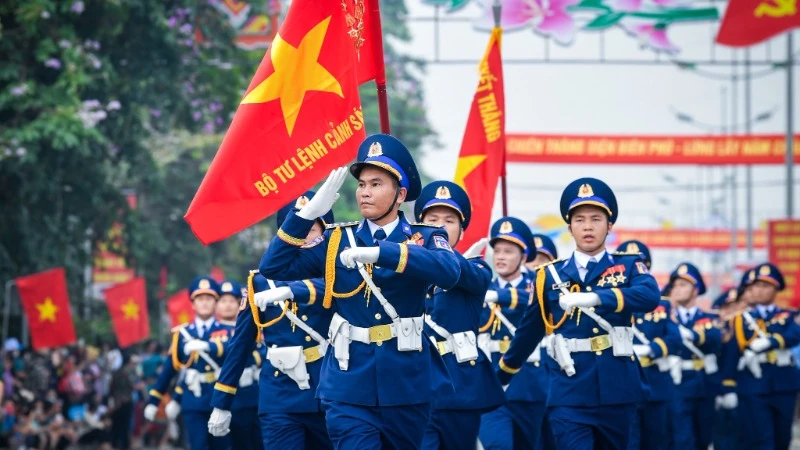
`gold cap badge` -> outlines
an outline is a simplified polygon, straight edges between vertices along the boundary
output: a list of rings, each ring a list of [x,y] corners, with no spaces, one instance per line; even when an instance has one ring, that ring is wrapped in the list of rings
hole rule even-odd
[[[435,196],[435,198],[440,199],[450,199],[451,195],[448,187],[446,186],[440,186],[437,190]]]
[[[538,236],[535,236],[534,239],[534,246],[538,248],[543,247],[543,243],[542,239]]]
[[[308,203],[309,199],[305,196],[301,196],[296,200],[295,207],[295,208],[300,209],[301,209]]]
[[[749,277],[749,281],[751,281],[755,280],[756,275],[754,270],[752,271],[750,271],[749,274],[748,279]]]
[[[684,275],[688,273],[688,268],[686,265],[682,265],[678,268],[677,273],[680,275]]]
[[[585,198],[594,196],[594,193],[592,188],[588,183],[586,184],[582,184],[579,189],[578,196],[580,198]]]
[[[368,152],[367,157],[374,157],[381,156],[383,155],[382,148],[381,144],[379,142],[375,142],[371,144]]]
[[[210,289],[210,282],[206,279],[201,279],[199,283],[199,289]]]
[[[771,273],[770,267],[767,265],[763,265],[759,270],[759,275],[765,276],[769,276]]]
[[[501,233],[509,233],[513,232],[513,228],[510,222],[508,221],[504,221],[501,225],[499,231]]]
[[[629,253],[640,253],[640,249],[637,243],[632,243],[634,242],[627,244],[627,249],[625,250]]]
[[[226,282],[222,284],[221,290],[225,292],[229,292],[233,290],[233,287],[231,283],[230,282]]]

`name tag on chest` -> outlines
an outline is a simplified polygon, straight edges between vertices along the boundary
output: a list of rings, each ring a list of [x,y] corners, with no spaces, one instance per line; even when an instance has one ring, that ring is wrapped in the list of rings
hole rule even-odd
[[[556,283],[552,285],[552,290],[559,290],[563,288],[566,289],[570,287],[571,283],[570,281],[564,281],[560,283]]]

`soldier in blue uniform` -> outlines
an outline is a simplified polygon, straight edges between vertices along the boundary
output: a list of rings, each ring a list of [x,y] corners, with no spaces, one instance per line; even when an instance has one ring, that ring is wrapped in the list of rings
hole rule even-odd
[[[180,400],[180,407],[175,403],[168,404],[168,417],[173,418],[182,411],[184,427],[187,432],[190,450],[227,449],[231,446],[230,437],[215,437],[208,434],[207,423],[212,410],[210,402],[214,384],[217,378],[219,367],[224,359],[226,343],[222,339],[228,337],[228,329],[222,326],[214,315],[217,301],[219,297],[219,285],[210,277],[198,277],[189,285],[189,291],[195,313],[194,323],[179,326],[173,335],[170,354],[156,383],[149,393],[148,403],[144,412],[145,418],[152,421],[161,398],[178,372],[184,370],[183,387],[179,386],[176,391]]]
[[[438,227],[409,223],[398,209],[403,202],[417,199],[421,189],[420,178],[411,154],[400,141],[390,135],[378,134],[367,137],[359,147],[357,162],[350,166],[350,173],[359,181],[355,196],[364,221],[329,225],[319,243],[311,248],[303,248],[305,236],[318,216],[330,209],[346,176],[347,168],[334,170],[315,196],[297,214],[290,214],[271,243],[260,264],[261,275],[287,280],[325,277],[324,308],[336,307],[328,334],[333,351],[324,357],[317,394],[325,409],[329,435],[336,449],[420,448],[426,430],[432,401],[439,395],[453,390],[442,359],[424,331],[425,299],[429,284],[448,290],[457,285],[460,274],[459,262],[449,244],[446,231]]]
[[[479,346],[491,357],[495,370],[500,359],[507,349],[528,305],[530,280],[524,266],[530,252],[535,250],[529,246],[534,240],[528,227],[522,220],[512,217],[502,217],[493,224],[490,232],[494,266],[498,276],[490,285],[486,297],[487,306],[483,312],[481,321],[490,327],[479,336]],[[525,363],[522,372],[506,389],[507,404],[483,415],[481,422],[480,441],[486,450],[523,448],[541,448],[541,438],[544,426],[545,406],[545,393],[540,379],[546,379],[546,371],[542,363],[540,350],[538,360]]]
[[[477,348],[477,336],[482,305],[492,275],[490,266],[479,256],[487,241],[482,240],[475,244],[463,255],[455,253],[461,268],[461,273],[458,283],[453,289],[446,290],[433,286],[426,302],[426,330],[440,353],[451,377],[455,392],[435,400],[422,447],[426,449],[449,449],[458,450],[472,448],[476,445],[482,413],[495,408],[505,403],[505,395],[494,374],[490,359]],[[422,222],[430,225],[443,226],[447,232],[450,246],[454,247],[462,237],[469,224],[471,216],[471,203],[466,193],[460,186],[448,181],[436,181],[425,186],[415,204],[415,216]]]
[[[527,270],[534,272],[542,265],[558,259],[557,247],[551,238],[543,234],[532,234],[533,241],[528,246],[536,250],[529,252],[525,265]]]
[[[500,361],[498,375],[502,383],[507,383],[516,374],[545,334],[551,335],[547,346],[552,358],[548,360],[550,382],[547,399],[548,419],[558,449],[625,448],[629,439],[631,422],[637,404],[644,399],[639,366],[633,351],[631,322],[634,313],[653,311],[659,305],[659,292],[654,278],[650,275],[639,254],[611,254],[606,251],[605,240],[618,216],[616,197],[603,181],[592,178],[581,178],[569,184],[561,196],[561,213],[578,248],[566,261],[555,261],[539,268],[534,277],[531,301],[509,349]]]
[[[333,312],[320,306],[325,284],[320,279],[291,282],[269,282],[259,274],[254,274],[247,289],[248,297],[242,301],[236,323],[236,334],[232,342],[212,399],[213,412],[208,424],[211,435],[237,434],[235,424],[237,417],[236,404],[243,390],[243,380],[256,374],[248,372],[252,365],[252,358],[265,359],[257,377],[259,393],[252,400],[258,405],[258,412],[252,415],[259,421],[265,449],[328,449],[332,447],[326,428],[325,418],[319,400],[315,398],[322,360],[328,348],[325,336]],[[329,210],[325,215],[319,217],[307,236],[304,246],[308,248],[319,244],[325,225],[334,221],[333,213]],[[281,225],[290,211],[299,211],[314,195],[314,191],[308,191],[294,202],[281,209],[277,215],[277,226]]]
[[[740,440],[743,449],[790,449],[792,437],[792,429],[797,393],[800,389],[800,373],[794,362],[790,348],[800,343],[800,325],[794,322],[792,313],[775,305],[776,294],[785,288],[783,276],[778,268],[768,263],[763,263],[747,273],[746,289],[749,300],[749,308],[736,315],[730,322],[732,337],[725,345],[723,394],[737,397],[739,418],[742,429]]]
[[[713,314],[701,310],[696,304],[698,296],[706,293],[706,287],[699,269],[691,263],[681,263],[671,274],[666,290],[673,305],[673,315],[679,327],[682,341],[681,347],[677,353],[681,357],[682,381],[676,388],[673,419],[675,447],[682,449],[707,449],[712,440],[715,417],[715,397],[719,390],[719,375],[717,356],[721,351],[721,332],[717,325],[717,317]]]
[[[671,370],[673,361],[668,357],[679,349],[681,340],[677,325],[671,321],[671,305],[668,300],[662,298],[657,308],[651,312],[634,314],[634,348],[644,375],[645,400],[637,409],[631,429],[631,435],[628,449],[633,450],[645,449],[654,450],[671,448],[670,421],[671,402],[674,394],[674,384]],[[647,269],[651,269],[651,254],[647,246],[639,241],[631,240],[620,244],[616,250],[629,254],[639,253]]]
[[[236,382],[237,386],[234,399],[229,407],[232,413],[230,425],[232,448],[238,450],[248,450],[263,449],[261,443],[262,439],[258,419],[258,406],[259,392],[257,375],[261,369],[262,359],[257,351],[253,351],[247,358],[247,366]],[[239,313],[244,293],[241,285],[233,280],[225,280],[220,285],[220,297],[217,303],[216,313],[221,325],[228,329],[228,337],[223,337],[223,341],[228,341],[227,357],[215,386],[226,381],[223,377],[225,366],[231,364],[229,360],[232,354],[231,349],[235,335],[236,320]],[[217,395],[215,391],[212,397],[212,406],[216,408],[213,398]]]

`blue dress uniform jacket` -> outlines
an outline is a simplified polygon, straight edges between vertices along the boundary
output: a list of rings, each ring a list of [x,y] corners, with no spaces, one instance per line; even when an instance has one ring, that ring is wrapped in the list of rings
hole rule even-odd
[[[186,369],[192,369],[199,372],[202,382],[200,383],[201,393],[199,397],[190,392],[183,392],[181,396],[181,411],[212,411],[211,397],[215,380],[214,369],[205,360],[196,355],[187,355],[183,354],[184,337],[177,330],[173,337],[171,355],[166,358],[163,370],[150,393],[148,404],[159,404],[161,395],[167,391],[172,380],[181,368],[180,365],[189,363]],[[210,348],[208,355],[220,366],[224,360],[225,352],[228,342],[228,328],[216,321],[205,333],[202,339],[209,342]],[[195,322],[185,326],[180,326],[185,328],[189,335],[195,338],[199,337]]]
[[[794,322],[792,312],[778,307],[762,316],[756,308],[749,312],[757,324],[767,335],[771,342],[770,348],[762,353],[765,361],[760,364],[762,375],[760,379],[756,378],[748,368],[738,369],[738,361],[744,351],[757,336],[740,314],[729,321],[731,333],[730,340],[726,342],[723,357],[723,393],[737,391],[739,402],[737,412],[739,416],[741,429],[740,438],[743,448],[754,449],[787,449],[791,446],[793,420],[798,389],[800,391],[800,372],[795,363],[788,358],[778,365],[778,352],[788,352],[791,347],[800,344],[800,325]]]
[[[677,396],[683,398],[702,398],[715,397],[719,391],[719,383],[721,379],[721,372],[710,375],[706,374],[702,361],[688,349],[682,343],[676,353],[685,361],[695,361],[697,366],[692,370],[683,370],[682,381],[676,388]],[[687,321],[683,320],[677,312],[677,308],[672,311],[678,323],[693,331],[694,335],[693,342],[698,349],[706,355],[721,355],[721,332],[718,326],[718,315],[698,309],[694,316]]]
[[[606,253],[582,282],[574,258],[563,261],[555,261],[539,268],[533,282],[534,294],[510,347],[500,362],[501,381],[508,380],[511,374],[520,368],[545,334],[544,314],[550,323],[560,324],[555,331],[567,338],[590,338],[606,334],[595,321],[576,311],[566,313],[559,305],[560,290],[546,266],[552,263],[567,289],[573,292],[596,292],[602,303],[594,310],[613,326],[630,326],[634,313],[653,311],[658,305],[660,294],[655,279],[648,273],[639,255]],[[590,352],[572,353],[576,373],[570,378],[560,368],[554,359],[546,358],[549,370],[548,407],[559,406],[585,407],[637,403],[644,399],[639,366],[634,358],[614,357],[610,348],[597,354]]]
[[[662,299],[656,309],[651,312],[634,314],[635,325],[645,336],[650,341],[651,355],[640,359],[640,363],[643,368],[644,378],[647,394],[645,399],[649,402],[661,402],[671,400],[674,394],[674,384],[669,371],[661,372],[653,360],[668,356],[672,353],[676,353],[682,345],[679,331],[677,326],[671,319],[671,305],[669,301]],[[643,344],[638,338],[634,338],[634,344]]]
[[[447,290],[437,287],[433,287],[433,295],[426,300],[426,313],[431,316],[434,322],[452,334],[472,330],[477,336],[480,317],[485,294],[491,280],[491,270],[486,262],[478,258],[467,259],[456,253],[461,269],[461,275],[458,283],[454,288]],[[455,392],[441,397],[434,401],[434,409],[454,409],[487,410],[505,403],[505,395],[495,375],[490,361],[482,351],[478,351],[478,358],[473,362],[458,363],[452,351],[442,357],[452,381]],[[440,336],[426,325],[426,331],[438,342],[444,342],[444,338]]]
[[[651,353],[648,357],[638,357],[643,370],[643,381],[646,401],[639,406],[632,425],[628,450],[650,449],[654,450],[671,448],[670,420],[671,403],[674,393],[674,386],[670,371],[661,371],[655,360],[669,356],[671,352],[676,352],[680,345],[680,334],[677,326],[671,319],[671,305],[668,300],[662,299],[658,307],[652,312],[634,314],[634,324],[649,342]],[[642,345],[645,343],[634,337],[634,344]]]
[[[349,350],[349,371],[342,371],[332,353],[324,358],[317,395],[320,399],[364,406],[396,406],[429,403],[441,393],[453,391],[443,363],[427,334],[422,333],[423,350],[419,352],[399,352],[395,340],[369,345],[353,342]],[[336,299],[335,310],[353,326],[367,328],[392,323],[379,301],[367,295],[359,270],[344,267],[338,255],[350,245],[343,227],[353,229],[358,246],[375,246],[366,221],[328,226],[324,234],[314,246],[304,248],[304,238],[315,222],[290,213],[259,264],[263,277],[290,280],[326,277],[326,287]],[[457,283],[461,272],[458,261],[447,243],[447,233],[441,228],[408,223],[401,212],[398,225],[386,239],[378,242],[381,254],[372,269],[372,279],[402,318],[423,316],[428,284],[451,290]],[[326,272],[326,263],[333,269]]]
[[[236,387],[243,370],[254,353],[263,359],[258,385],[258,412],[304,413],[321,412],[319,402],[315,397],[316,387],[318,383],[321,360],[306,363],[312,389],[300,390],[296,383],[286,375],[274,369],[266,358],[266,348],[273,347],[302,346],[306,348],[316,347],[318,343],[302,330],[285,317],[263,331],[263,343],[259,342],[262,338],[253,318],[253,310],[249,305],[240,311],[237,319],[235,336],[230,348],[212,399],[212,406],[222,409],[229,409],[233,401],[232,391],[238,397]],[[313,329],[322,335],[326,335],[331,313],[320,306],[319,300],[324,290],[324,283],[319,279],[287,283],[275,282],[276,286],[289,286],[294,296],[293,301],[297,307],[296,315],[307,323]],[[264,311],[257,310],[261,324],[280,317],[281,306],[272,305]]]

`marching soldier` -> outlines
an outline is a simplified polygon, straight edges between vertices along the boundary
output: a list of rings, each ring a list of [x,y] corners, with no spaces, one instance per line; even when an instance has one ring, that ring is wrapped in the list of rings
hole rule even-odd
[[[645,400],[637,409],[631,429],[631,434],[628,450],[649,449],[655,450],[662,449],[666,450],[671,448],[670,421],[671,402],[674,394],[673,374],[672,365],[674,361],[668,357],[679,349],[681,340],[677,325],[671,321],[671,306],[668,300],[662,298],[658,306],[652,312],[634,314],[634,350],[644,373]],[[640,254],[647,269],[651,269],[651,255],[647,246],[640,241],[632,240],[620,244],[617,250],[629,254]]]
[[[317,394],[325,407],[328,433],[338,449],[420,448],[427,425],[432,401],[442,393],[453,391],[441,358],[423,330],[426,293],[430,284],[449,290],[459,282],[460,266],[449,244],[446,231],[438,227],[409,223],[399,209],[403,202],[417,200],[421,189],[420,178],[411,154],[400,141],[390,135],[378,134],[366,138],[359,148],[357,162],[350,166],[350,173],[359,181],[355,197],[364,221],[329,225],[318,245],[303,249],[305,237],[317,217],[330,209],[346,176],[345,167],[335,170],[310,201],[295,214],[288,217],[271,243],[260,264],[260,272],[267,278],[290,280],[325,277],[324,307],[329,309],[336,298],[336,309],[328,333],[333,349],[324,359]]]
[[[487,306],[484,310],[481,319],[489,328],[479,336],[479,345],[491,358],[495,368],[508,347],[528,305],[526,299],[529,295],[530,278],[524,264],[535,249],[529,246],[534,240],[529,228],[522,220],[512,217],[504,217],[492,224],[490,245],[493,249],[493,261],[498,277],[492,281],[486,295]],[[523,371],[506,390],[507,404],[483,415],[481,420],[480,441],[486,450],[521,448],[540,448],[545,414],[545,393],[541,380],[546,378],[546,371],[541,361],[541,351],[538,360],[524,363]]]
[[[244,386],[252,382],[260,392],[252,394],[259,410],[252,415],[259,421],[264,449],[331,449],[332,445],[327,433],[324,413],[315,394],[319,383],[322,358],[327,353],[328,343],[324,337],[333,314],[320,306],[325,284],[319,279],[286,283],[269,281],[259,274],[254,274],[248,283],[247,296],[238,308],[235,337],[231,344],[212,398],[213,411],[208,425],[211,435],[237,434],[235,424],[237,417],[236,405]],[[306,237],[304,247],[309,248],[319,244],[325,225],[334,221],[332,210],[318,218]],[[314,191],[308,191],[295,202],[284,207],[276,214],[279,228],[289,213],[299,211],[314,195]],[[259,361],[266,359],[258,370],[252,365],[253,358]],[[261,439],[250,444],[261,448]]]
[[[229,437],[215,437],[208,434],[206,425],[212,410],[210,402],[214,384],[217,378],[219,367],[225,357],[225,344],[221,339],[229,333],[214,316],[217,301],[219,297],[219,285],[210,277],[198,277],[189,285],[189,292],[196,318],[192,324],[179,326],[173,334],[170,355],[154,387],[149,393],[148,404],[144,410],[145,419],[153,420],[162,395],[166,392],[172,379],[180,370],[185,370],[182,385],[175,389],[181,402],[179,406],[174,400],[167,405],[167,416],[172,420],[182,411],[184,427],[187,431],[190,449],[194,450],[219,449],[228,449],[231,445]]]
[[[232,448],[238,450],[251,450],[262,449],[261,443],[262,439],[258,419],[258,412],[259,392],[256,374],[261,370],[262,359],[256,350],[247,356],[246,368],[236,382],[238,386],[235,391],[235,396],[229,408],[232,413],[230,425]],[[217,317],[222,325],[228,329],[228,336],[223,337],[223,341],[229,341],[227,356],[216,384],[211,405],[216,408],[214,401],[219,385],[227,381],[224,377],[226,365],[230,365],[237,316],[239,314],[244,292],[240,284],[232,280],[225,280],[220,285],[220,297],[217,303]]]
[[[740,440],[745,449],[789,449],[792,438],[792,429],[797,393],[800,389],[800,372],[796,366],[790,349],[800,343],[800,326],[793,321],[792,313],[775,305],[776,294],[785,288],[784,278],[779,269],[772,264],[764,263],[747,272],[745,290],[749,300],[749,307],[730,320],[733,336],[726,344],[723,389],[723,396],[729,396],[738,400],[738,412],[742,430]]]
[[[529,245],[529,247],[536,250],[529,252],[525,266],[529,271],[534,272],[542,265],[558,259],[557,247],[551,238],[543,234],[532,234],[533,240]]]
[[[482,413],[505,403],[505,395],[495,375],[489,358],[477,349],[477,337],[481,309],[491,278],[491,269],[479,255],[486,244],[486,239],[474,244],[463,256],[455,251],[461,270],[461,274],[457,285],[447,291],[434,286],[426,302],[426,329],[443,359],[453,383],[455,393],[441,397],[435,400],[422,447],[426,449],[447,449],[460,450],[475,447]],[[471,204],[466,192],[460,186],[448,181],[436,181],[425,186],[415,204],[415,215],[421,222],[431,225],[444,227],[447,232],[450,246],[455,247],[469,224],[471,216]]]
[[[602,181],[592,178],[581,178],[569,184],[561,196],[561,213],[578,248],[566,261],[555,261],[539,268],[535,275],[531,305],[526,312],[509,349],[500,361],[498,375],[505,384],[516,374],[545,334],[552,335],[546,346],[554,358],[549,359],[548,419],[558,449],[625,448],[629,439],[630,425],[637,404],[643,400],[640,372],[633,349],[631,324],[633,313],[653,311],[659,304],[658,287],[638,254],[611,254],[606,251],[605,240],[618,218],[617,200],[610,188]]]
[[[712,440],[715,417],[715,398],[719,388],[717,355],[721,349],[721,332],[717,325],[717,317],[710,313],[703,311],[696,305],[698,296],[706,293],[706,286],[698,268],[691,263],[681,263],[671,274],[666,290],[673,305],[673,314],[679,327],[682,343],[678,353],[681,358],[682,380],[676,387],[676,393],[673,416],[675,447],[683,449],[707,449]]]

